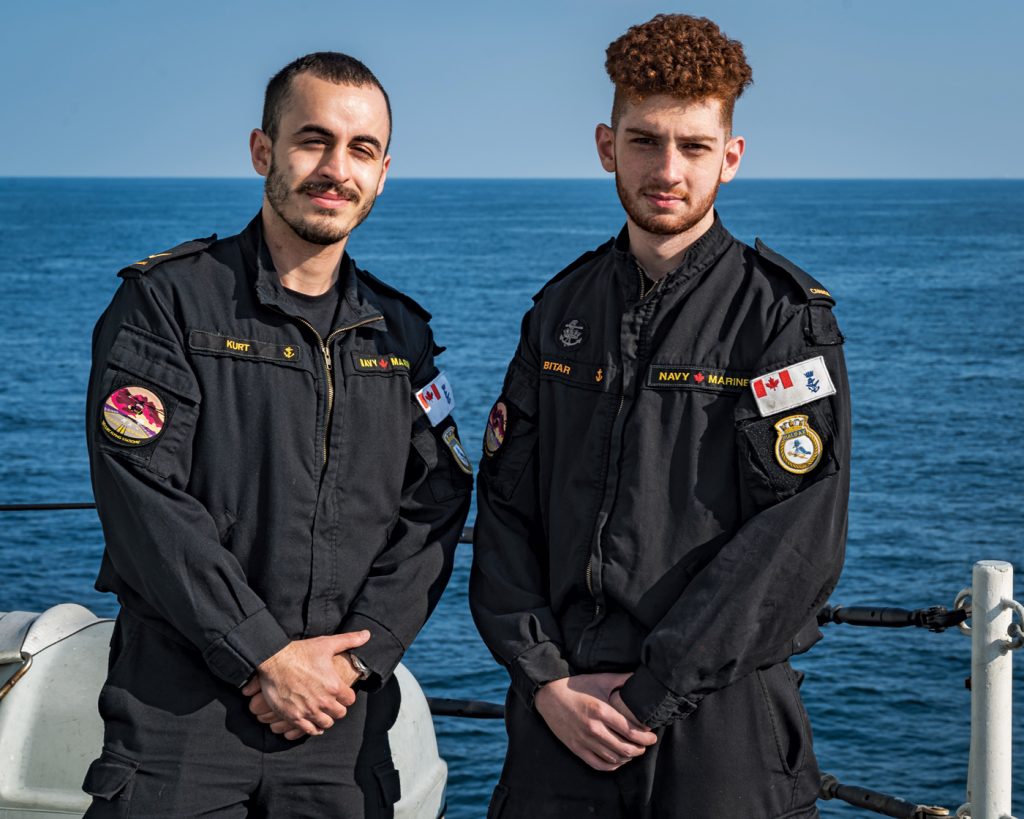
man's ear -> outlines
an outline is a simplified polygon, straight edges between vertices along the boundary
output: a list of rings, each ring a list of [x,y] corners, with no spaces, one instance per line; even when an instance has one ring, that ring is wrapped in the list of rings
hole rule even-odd
[[[382,172],[378,184],[376,194],[377,196],[381,195],[384,188],[391,161],[391,157],[389,153],[383,158],[382,165]]]
[[[250,135],[249,145],[250,149],[252,165],[258,174],[265,177],[269,173],[272,146],[272,142],[265,132],[260,129],[253,129]]]
[[[745,148],[745,139],[741,136],[733,136],[727,141],[725,149],[720,176],[721,183],[727,183],[735,177],[739,169]]]
[[[616,169],[615,156],[615,132],[611,127],[605,124],[597,124],[595,132],[595,138],[596,146],[600,161],[603,168],[606,172],[614,173]]]

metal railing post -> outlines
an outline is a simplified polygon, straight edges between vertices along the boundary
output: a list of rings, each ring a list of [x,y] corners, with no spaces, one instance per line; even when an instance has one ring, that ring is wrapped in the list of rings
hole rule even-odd
[[[974,564],[971,597],[972,674],[971,679],[971,741],[968,783],[968,799],[972,819],[1003,819],[1010,816],[1012,772],[1012,652],[1008,648],[1008,630],[1014,614],[1009,602],[1013,600],[1013,568],[1009,562],[987,560]]]

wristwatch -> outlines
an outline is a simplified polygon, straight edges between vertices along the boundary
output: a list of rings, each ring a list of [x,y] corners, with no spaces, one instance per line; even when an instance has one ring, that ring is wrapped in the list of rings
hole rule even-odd
[[[359,679],[363,681],[369,679],[371,672],[369,668],[353,653],[349,650],[348,657],[350,662],[355,670],[359,675]]]

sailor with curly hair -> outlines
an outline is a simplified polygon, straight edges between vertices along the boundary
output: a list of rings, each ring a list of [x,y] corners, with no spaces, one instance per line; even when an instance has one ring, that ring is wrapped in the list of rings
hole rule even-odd
[[[627,222],[618,237],[581,257],[543,287],[523,321],[521,340],[485,429],[470,600],[482,637],[512,678],[505,716],[510,744],[489,817],[684,817],[688,819],[776,819],[816,816],[819,774],[790,656],[806,650],[820,637],[815,616],[838,580],[844,553],[850,468],[850,404],[840,334],[827,288],[758,241],[753,249],[731,236],[713,208],[719,186],[735,178],[746,142],[732,131],[733,104],[753,78],[742,48],[708,19],[660,14],[609,45],[606,67],[615,87],[611,124],[596,127],[600,164],[614,176]]]

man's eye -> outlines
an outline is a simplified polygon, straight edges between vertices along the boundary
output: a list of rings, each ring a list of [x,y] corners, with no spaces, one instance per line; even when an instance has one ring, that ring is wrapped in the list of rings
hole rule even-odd
[[[689,143],[682,146],[684,150],[688,151],[697,152],[703,151],[708,149],[708,146],[698,143]]]
[[[633,144],[644,145],[652,145],[656,144],[655,140],[651,138],[645,137],[637,137],[632,140]]]

